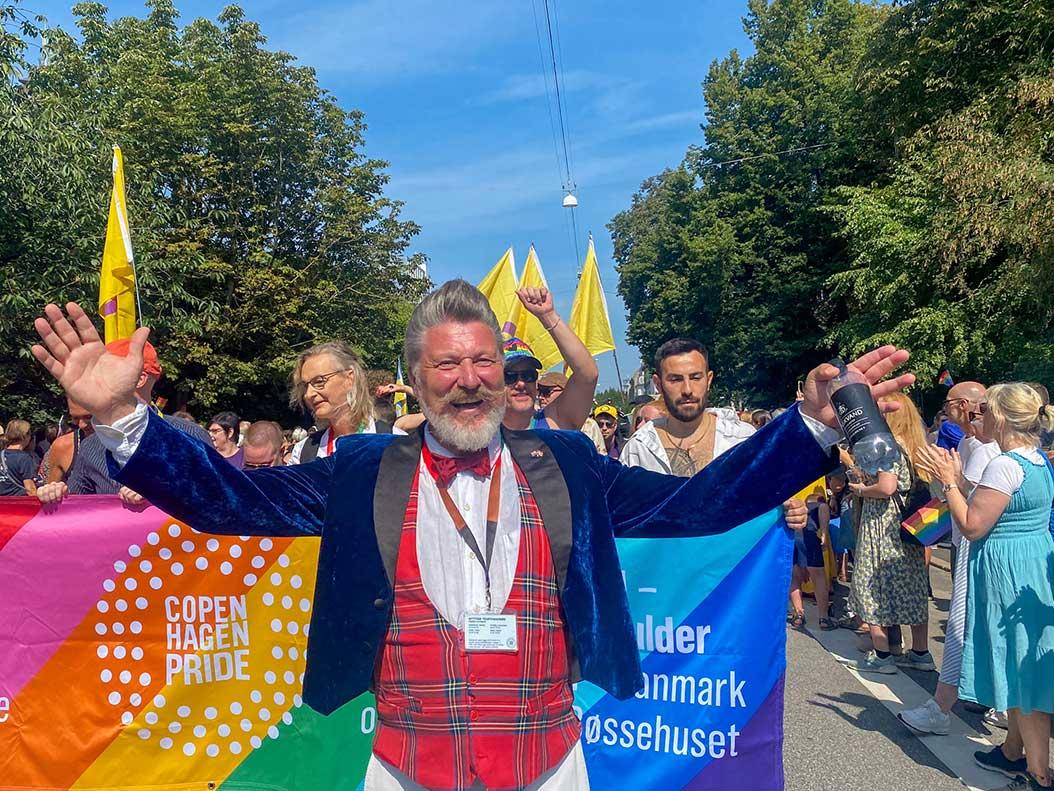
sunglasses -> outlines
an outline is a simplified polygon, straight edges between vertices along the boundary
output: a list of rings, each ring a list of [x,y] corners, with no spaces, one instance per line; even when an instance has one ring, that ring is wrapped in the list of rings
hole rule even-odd
[[[243,469],[258,469],[269,468],[273,466],[272,463],[261,463],[243,462]]]
[[[534,369],[528,369],[524,370],[504,370],[504,381],[507,386],[513,386],[519,381],[526,383],[533,383],[537,381],[539,377],[538,371]]]
[[[601,428],[612,428],[616,426],[615,422],[609,420],[600,419],[596,421],[598,426]]]
[[[980,414],[986,414],[988,406],[987,401],[973,402],[968,399],[962,398],[957,399],[947,399],[942,403],[946,405],[960,402],[966,405],[972,405],[976,407],[976,411]]]
[[[545,396],[549,396],[556,392],[562,392],[564,388],[560,387],[538,386],[538,391],[539,395]]]

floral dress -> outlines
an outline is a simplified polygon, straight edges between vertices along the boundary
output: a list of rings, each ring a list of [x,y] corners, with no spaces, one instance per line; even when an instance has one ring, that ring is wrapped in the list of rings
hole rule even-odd
[[[928,590],[923,547],[904,543],[900,537],[900,509],[896,498],[886,498],[864,498],[856,548],[852,587],[849,600],[850,608],[866,623],[883,626],[921,624],[928,619]],[[911,487],[911,468],[902,456],[891,471],[897,476],[898,493],[905,498]],[[869,485],[876,479],[867,479]]]

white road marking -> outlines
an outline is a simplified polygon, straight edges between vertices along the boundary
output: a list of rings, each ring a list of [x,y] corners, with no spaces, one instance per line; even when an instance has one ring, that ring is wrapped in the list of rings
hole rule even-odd
[[[976,750],[988,750],[994,745],[953,713],[951,717],[951,733],[945,736],[914,734],[933,755],[961,780],[968,791],[991,791],[1005,786],[1009,782],[1004,776],[979,768],[972,757]],[[839,663],[876,699],[882,703],[894,716],[903,709],[922,705],[931,695],[904,672],[898,671],[895,675],[863,674]],[[854,659],[864,655],[857,650],[857,637],[852,631],[841,629],[825,633],[817,628],[808,631],[834,658]],[[816,623],[816,608],[809,602],[807,608],[809,623]]]

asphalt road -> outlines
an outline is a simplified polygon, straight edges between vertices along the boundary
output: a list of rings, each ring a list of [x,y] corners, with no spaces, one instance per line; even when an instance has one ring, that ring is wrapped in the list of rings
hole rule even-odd
[[[816,609],[808,607],[809,630],[788,629],[788,666],[785,699],[785,774],[787,791],[960,791],[965,788],[987,791],[1005,786],[1007,779],[975,767],[972,752],[1003,742],[1004,732],[985,727],[979,713],[968,711],[960,702],[953,711],[957,718],[951,736],[918,738],[897,720],[894,713],[906,705],[922,703],[936,687],[937,674],[902,671],[895,676],[859,676],[837,662],[835,654],[850,657],[862,656],[857,649],[858,638],[847,630],[825,633],[816,629]],[[931,575],[934,596],[930,613],[930,646],[939,668],[951,589],[947,552],[937,549]]]

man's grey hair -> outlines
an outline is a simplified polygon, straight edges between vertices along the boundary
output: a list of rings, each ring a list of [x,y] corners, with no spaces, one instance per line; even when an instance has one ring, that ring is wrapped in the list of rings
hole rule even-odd
[[[424,343],[424,333],[431,328],[447,322],[453,322],[467,324],[477,322],[485,325],[493,332],[499,356],[502,350],[503,340],[498,321],[486,297],[474,286],[462,279],[448,281],[425,297],[414,310],[407,327],[404,346],[404,354],[409,372],[416,377]]]

